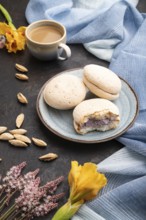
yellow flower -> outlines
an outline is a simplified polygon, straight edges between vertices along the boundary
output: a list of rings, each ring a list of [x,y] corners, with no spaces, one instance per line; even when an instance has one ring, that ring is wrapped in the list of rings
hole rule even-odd
[[[15,27],[12,21],[12,19],[10,15],[6,9],[0,4],[0,10],[6,19],[8,23],[9,24],[3,23],[5,22],[0,22],[0,35],[5,37],[6,38],[6,42],[5,45],[8,51],[8,52],[12,52],[16,53],[19,50],[24,50],[25,48],[25,31],[26,27],[22,26],[17,29]]]
[[[97,168],[96,164],[92,163],[85,163],[82,167],[80,164],[79,166],[77,161],[72,161],[71,165],[71,169],[68,176],[68,179],[70,187],[70,195],[67,203],[60,208],[55,215],[52,220],[69,220],[77,211],[83,203],[96,197],[99,191],[106,185],[107,181],[106,177],[102,174],[98,172],[97,173]]]
[[[85,203],[85,201],[93,199],[97,194],[99,190],[104,187],[107,181],[104,175],[97,172],[97,167],[95,164],[91,163],[85,163],[83,166],[79,165],[78,167],[78,163],[77,161],[73,161],[72,163],[72,167],[68,177],[70,188],[70,199],[75,201],[80,199],[80,198],[84,200]]]
[[[20,27],[17,29],[10,25],[5,24],[7,23],[0,22],[0,34],[5,36],[6,38],[6,43],[5,45],[8,51],[8,52],[12,52],[16,53],[18,49],[19,50],[24,50],[25,48],[25,30],[26,28],[24,26]]]

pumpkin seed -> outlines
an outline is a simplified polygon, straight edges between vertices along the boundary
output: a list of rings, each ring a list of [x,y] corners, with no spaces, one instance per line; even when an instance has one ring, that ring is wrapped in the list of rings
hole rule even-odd
[[[0,134],[1,134],[7,130],[7,127],[3,126],[0,126]]]
[[[27,136],[19,134],[14,134],[14,137],[18,140],[22,141],[29,144],[31,143],[31,141]]]
[[[19,102],[24,104],[28,104],[28,100],[27,99],[23,94],[19,92],[17,95],[17,98]]]
[[[20,128],[24,120],[24,114],[22,113],[18,115],[16,119],[16,127],[19,128]]]
[[[8,131],[12,134],[26,134],[27,132],[27,130],[23,129],[19,128],[21,129],[15,129]]]
[[[16,69],[22,72],[28,72],[28,69],[22,65],[16,63],[15,65]]]
[[[16,73],[15,76],[16,78],[23,81],[26,81],[30,78],[24,74],[22,74]]]
[[[35,145],[42,147],[46,147],[47,145],[48,144],[44,141],[40,139],[32,137],[32,140]]]
[[[9,140],[9,143],[14,146],[19,147],[27,147],[28,145],[24,142],[20,140],[12,139],[14,140]]]
[[[58,158],[58,155],[53,153],[49,153],[40,157],[39,158],[40,160],[45,161],[50,161],[55,159]]]
[[[0,135],[0,140],[9,140],[14,139],[14,136],[11,134],[7,132],[3,133]]]

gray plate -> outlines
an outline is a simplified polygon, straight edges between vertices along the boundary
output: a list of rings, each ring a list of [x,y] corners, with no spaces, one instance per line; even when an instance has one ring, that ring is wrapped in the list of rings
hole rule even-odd
[[[72,110],[57,110],[49,106],[44,102],[43,95],[43,91],[46,85],[50,80],[50,78],[44,85],[40,91],[38,95],[37,102],[36,107],[37,105],[37,111],[40,119],[45,126],[51,131],[57,135],[65,139],[76,142],[89,143],[95,143],[104,142],[115,138],[119,136],[125,132],[131,127],[135,120],[138,113],[138,103],[137,98],[133,89],[128,85],[129,84],[122,79],[121,78],[122,86],[122,90],[121,90],[119,98],[112,103],[114,103],[118,106],[120,113],[121,120],[118,127],[115,129],[109,131],[103,132],[98,132],[96,131],[88,133],[84,135],[77,134],[75,130],[74,131],[73,123]],[[76,76],[82,78],[83,73],[83,69],[71,69],[73,70],[69,70],[59,73],[62,74],[71,74]],[[95,97],[88,90],[86,99]]]

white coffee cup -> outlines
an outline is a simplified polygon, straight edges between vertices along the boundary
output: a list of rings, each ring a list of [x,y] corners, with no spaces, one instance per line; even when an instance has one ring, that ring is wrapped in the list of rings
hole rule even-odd
[[[52,59],[64,60],[68,59],[71,55],[71,51],[69,47],[66,44],[66,28],[60,23],[53,20],[41,20],[31,23],[26,29],[26,33],[25,31],[26,39],[26,43],[29,50],[32,55],[37,58],[41,60],[54,60]],[[63,52],[64,56],[60,56]]]

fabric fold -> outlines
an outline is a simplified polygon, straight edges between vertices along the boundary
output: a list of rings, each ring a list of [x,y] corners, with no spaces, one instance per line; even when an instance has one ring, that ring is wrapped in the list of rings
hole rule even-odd
[[[62,23],[66,27],[67,31],[67,41],[69,44],[78,43],[82,43],[89,52],[100,58],[105,60],[110,61],[115,47],[123,40],[123,23],[125,14],[127,9],[127,3],[134,11],[134,9],[138,2],[138,0],[127,0],[127,2],[123,0],[101,0],[103,1],[95,0],[91,0],[90,2],[83,0],[56,0],[55,2],[42,0],[30,0],[27,6],[25,14],[28,22],[29,23],[42,19],[52,19]],[[102,46],[100,45],[102,40]]]
[[[99,197],[83,206],[79,212],[71,219],[76,220],[82,220],[91,219],[97,220],[101,219],[112,220],[145,220],[145,214],[146,206],[145,208],[146,197],[145,193],[146,189],[145,183],[146,177],[146,162],[145,157],[125,147],[115,153],[100,163],[98,166],[99,171],[104,173],[108,179],[108,183],[106,187],[102,191],[99,196]],[[90,215],[91,217],[85,218]]]

